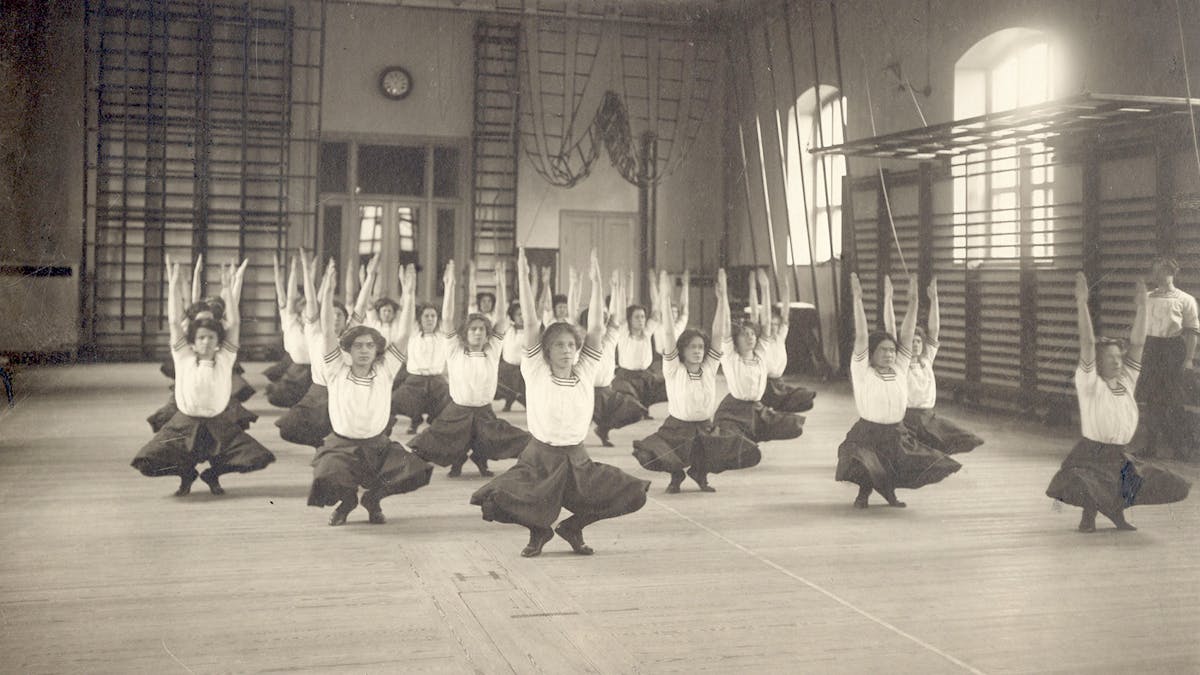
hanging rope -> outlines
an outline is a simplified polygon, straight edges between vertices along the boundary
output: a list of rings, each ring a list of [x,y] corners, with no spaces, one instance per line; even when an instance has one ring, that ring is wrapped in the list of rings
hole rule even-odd
[[[797,262],[794,249],[793,239],[791,235],[792,227],[792,211],[790,201],[790,172],[788,168],[788,156],[785,139],[785,128],[786,114],[782,119],[779,112],[780,107],[776,82],[774,75],[775,58],[769,22],[762,22],[764,44],[767,52],[771,99],[773,103],[778,151],[780,160],[780,166],[784,181],[785,188],[782,194],[786,219],[787,233],[787,241],[792,262],[790,266],[798,289],[798,274],[795,268]],[[775,286],[776,296],[779,297],[777,271],[773,269],[773,278]],[[794,92],[790,100],[791,106],[794,110],[796,97]],[[804,217],[807,221],[807,212]]]
[[[880,187],[883,194],[886,211],[893,238],[905,275],[910,275],[898,237],[881,160],[877,158],[877,167],[880,183]],[[865,55],[864,56],[864,81],[867,98],[868,108],[873,138],[878,135],[874,113],[869,82],[869,75],[867,71]]]
[[[729,68],[730,81],[733,92],[733,99],[735,103],[735,113],[738,123],[738,136],[742,169],[741,176],[744,187],[747,216],[746,222],[749,233],[753,259],[753,264],[757,266],[758,260],[751,204],[751,192],[749,183],[748,160],[745,145],[744,133],[742,121],[741,97],[738,92],[736,72],[734,66],[732,45],[726,42],[727,61]]]
[[[825,145],[825,139],[823,130],[821,85],[815,27],[815,19],[813,3],[809,1],[808,5],[814,84],[816,88],[815,117],[820,147]],[[830,251],[830,267],[831,279],[836,289],[836,267],[833,263],[834,240],[831,207],[832,209],[828,165],[826,156],[821,156],[816,159],[820,162],[825,200],[825,213],[827,229],[828,243]],[[840,302],[835,292],[835,312],[840,313]],[[838,112],[841,110],[841,92],[839,91],[836,98]]]
[[[792,36],[792,21],[789,0],[782,0],[785,24],[785,42],[792,87],[792,111],[796,132],[794,141],[798,158],[799,172],[806,239],[808,247],[810,279],[813,291],[813,303],[818,319],[818,326],[821,326],[820,296],[818,290],[818,281],[813,256],[816,243],[812,233],[804,162],[801,153],[799,99],[800,89],[794,56],[794,48]],[[789,244],[794,264],[800,264],[795,255],[794,244],[789,236]],[[824,353],[823,330],[818,330],[817,334],[822,353]],[[796,292],[799,293],[799,282],[793,267]]]
[[[1188,108],[1188,117],[1191,127],[1193,147],[1198,170],[1200,172],[1200,141],[1197,136],[1197,130],[1190,83],[1190,78],[1186,48],[1186,44],[1180,0],[1175,0],[1182,59]]]
[[[758,159],[762,183],[766,225],[768,234],[770,258],[770,264],[773,275],[777,267],[777,257],[774,237],[773,218],[764,149],[760,118],[758,111],[757,98],[758,88],[754,74],[752,47],[747,36],[744,42],[745,46],[751,91],[750,99],[755,119],[755,129]]]

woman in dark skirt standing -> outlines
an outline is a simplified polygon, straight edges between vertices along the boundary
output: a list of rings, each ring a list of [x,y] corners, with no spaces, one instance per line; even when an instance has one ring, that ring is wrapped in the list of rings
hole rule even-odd
[[[915,328],[912,346],[913,355],[908,369],[908,406],[903,422],[905,434],[911,439],[948,454],[969,452],[983,443],[982,439],[944,417],[937,415],[933,409],[937,401],[936,377],[933,368],[933,363],[939,348],[940,312],[936,277],[926,289],[931,303],[928,320],[928,332],[924,331],[919,327]],[[895,318],[893,302],[893,287],[890,277],[885,277],[884,300],[883,305],[885,328],[890,334],[895,334]]]
[[[1095,339],[1088,305],[1089,288],[1086,276],[1078,273],[1075,291],[1080,342],[1080,359],[1075,374],[1075,387],[1079,402],[1082,438],[1065,459],[1046,491],[1047,496],[1084,509],[1078,528],[1081,532],[1094,532],[1097,512],[1109,518],[1119,531],[1136,529],[1125,520],[1124,509],[1139,504],[1159,504],[1180,501],[1186,498],[1191,485],[1181,477],[1156,463],[1127,454],[1127,445],[1134,435],[1138,422],[1138,409],[1135,399],[1147,327],[1147,296],[1144,285],[1139,281],[1135,293],[1136,312],[1127,351],[1119,340]]]
[[[761,326],[754,323],[758,316],[752,312],[751,317],[732,324],[732,334],[721,343],[721,365],[730,391],[717,408],[714,419],[716,426],[724,432],[740,434],[755,443],[798,438],[803,432],[804,418],[798,414],[780,413],[761,403],[768,377],[768,349],[776,342],[770,331],[770,323]],[[769,305],[769,290],[764,288],[764,304]],[[755,284],[755,273],[751,271],[749,282],[751,289]],[[760,330],[766,333],[760,338]]]
[[[674,349],[663,356],[663,368],[668,396],[668,417],[654,434],[633,444],[635,457],[645,469],[671,473],[667,493],[679,493],[685,475],[691,477],[703,492],[716,492],[707,481],[708,474],[754,466],[761,458],[758,446],[741,434],[724,432],[713,425],[712,418],[716,406],[716,375],[722,356],[702,331],[687,328],[676,340],[673,322],[665,324],[664,344],[674,344]],[[712,330],[713,342],[722,344],[731,330],[724,269],[719,269],[716,284],[717,305]],[[670,288],[668,275],[663,271],[659,290]]]
[[[860,417],[839,447],[836,480],[857,483],[860,489],[854,503],[855,507],[866,508],[872,490],[877,491],[892,507],[904,507],[905,503],[898,500],[895,493],[898,488],[915,489],[938,481],[960,469],[961,465],[942,452],[925,446],[907,447],[902,442],[901,426],[907,407],[909,360],[919,304],[916,275],[910,275],[908,291],[909,301],[905,317],[900,329],[899,344],[891,335],[881,332],[869,333],[862,297],[862,289],[857,274],[851,274],[855,329],[855,338],[851,372],[856,407]]]
[[[333,527],[345,524],[349,513],[359,504],[358,487],[366,488],[361,503],[368,512],[368,521],[374,525],[386,522],[379,502],[385,497],[415,490],[429,483],[433,467],[407,451],[402,444],[389,439],[386,433],[390,423],[392,380],[405,361],[398,342],[389,345],[376,329],[366,326],[355,326],[338,336],[334,330],[333,290],[334,264],[330,262],[320,293],[308,296],[305,313],[306,333],[314,368],[320,370],[328,390],[331,431],[313,460],[313,480],[307,505],[321,507],[338,505],[328,521]],[[311,289],[313,270],[304,259],[305,286]],[[406,326],[410,317],[402,317]],[[349,355],[348,364],[342,354]]]
[[[215,495],[224,493],[218,477],[231,472],[245,473],[262,469],[275,460],[274,455],[247,434],[239,424],[230,402],[233,366],[236,359],[240,324],[238,308],[246,262],[236,269],[222,269],[225,314],[222,323],[210,318],[197,318],[188,324],[185,333],[182,327],[179,290],[180,267],[168,260],[168,319],[176,379],[175,397],[178,410],[132,461],[132,466],[148,477],[172,475],[181,477],[176,496],[187,496],[196,478],[201,478]],[[195,467],[206,460],[210,467],[198,475]]]
[[[521,365],[527,387],[529,429],[533,437],[512,468],[475,492],[470,502],[481,507],[484,520],[522,525],[530,530],[529,544],[520,553],[526,557],[537,556],[555,533],[565,539],[577,554],[590,555],[593,551],[582,538],[582,530],[593,522],[634,512],[644,505],[649,484],[611,466],[591,461],[582,443],[588,432],[594,403],[593,384],[601,353],[603,326],[599,263],[594,249],[591,256],[592,289],[587,337],[580,352],[576,330],[569,324],[555,323],[542,332],[529,325],[526,330],[526,353]],[[519,298],[523,307],[531,307],[534,299],[523,248],[518,255]],[[551,529],[562,508],[574,514]]]
[[[1200,448],[1192,447],[1200,434],[1195,417],[1184,410],[1185,372],[1193,369],[1200,326],[1196,299],[1174,286],[1174,278],[1180,267],[1173,258],[1155,258],[1152,269],[1153,282],[1157,285],[1147,298],[1147,337],[1141,377],[1142,386],[1137,387],[1137,400],[1145,405],[1144,427],[1146,446],[1141,453],[1147,456],[1189,456]]]
[[[450,466],[449,477],[458,477],[469,455],[483,477],[494,475],[488,468],[488,460],[513,459],[528,445],[530,434],[497,417],[491,403],[495,394],[504,333],[508,328],[506,316],[493,327],[485,315],[470,312],[456,332],[448,326],[455,316],[455,281],[454,262],[449,261],[444,276],[443,339],[447,342],[446,346],[450,401],[434,421],[411,441],[410,445],[418,456],[441,466]],[[498,272],[500,280],[497,288],[500,302],[506,302],[506,291],[503,279],[504,268],[501,262]]]

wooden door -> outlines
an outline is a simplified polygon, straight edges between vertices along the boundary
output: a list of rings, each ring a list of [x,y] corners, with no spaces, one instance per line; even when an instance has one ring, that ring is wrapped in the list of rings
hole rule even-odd
[[[559,269],[563,271],[555,281],[555,288],[564,294],[567,289],[567,269],[573,266],[584,280],[583,303],[591,289],[587,281],[590,250],[597,249],[607,295],[607,283],[613,269],[635,270],[633,296],[636,298],[644,272],[640,268],[638,255],[637,214],[624,212],[562,211],[560,215],[560,260]]]

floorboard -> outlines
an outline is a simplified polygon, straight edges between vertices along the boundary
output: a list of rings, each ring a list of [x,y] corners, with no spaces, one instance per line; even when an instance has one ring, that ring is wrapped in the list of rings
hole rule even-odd
[[[281,442],[273,423],[281,412],[265,402],[263,364],[247,364],[248,378],[261,392],[246,405],[262,416],[250,432],[275,452],[279,460],[262,472],[225,477],[226,494],[174,498],[175,479],[145,479],[127,464],[151,433],[144,419],[165,400],[167,382],[152,363],[29,368],[16,375],[17,406],[0,412],[0,671],[19,673],[58,672],[786,673],[1169,673],[1200,671],[1200,500],[1129,510],[1138,532],[1118,533],[1106,522],[1091,536],[1074,532],[1079,510],[1056,507],[1042,491],[1075,439],[1073,430],[947,407],[945,412],[984,437],[986,445],[961,458],[963,470],[936,485],[901,493],[909,508],[852,509],[855,487],[833,481],[837,445],[854,419],[852,399],[845,384],[823,385],[800,440],[765,444],[758,468],[712,476],[717,493],[665,495],[665,475],[642,471],[630,454],[631,440],[651,433],[666,415],[665,404],[651,410],[656,418],[612,433],[615,449],[589,438],[591,456],[652,480],[650,500],[639,513],[590,526],[586,534],[597,555],[578,557],[558,538],[538,560],[518,556],[527,536],[520,528],[484,522],[467,498],[484,481],[472,472],[452,480],[439,468],[427,488],[383,501],[388,523],[372,527],[360,508],[341,529],[326,526],[329,511],[305,506],[312,450]],[[1179,465],[1193,481],[1200,480],[1196,465]],[[524,425],[520,411],[501,415]]]

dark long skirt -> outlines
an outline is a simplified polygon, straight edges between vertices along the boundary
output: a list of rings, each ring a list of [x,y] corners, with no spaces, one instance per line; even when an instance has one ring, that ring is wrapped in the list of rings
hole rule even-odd
[[[450,401],[448,385],[444,377],[413,374],[409,373],[401,385],[392,390],[392,414],[410,417],[415,422],[419,422],[424,415],[430,422],[439,415]]]
[[[645,504],[649,481],[640,480],[613,466],[592,461],[582,445],[555,448],[532,438],[514,466],[479,489],[471,497],[471,504],[481,507],[483,520],[523,525],[532,528],[548,528],[556,521],[561,510],[565,508],[586,522],[615,517],[637,511]]]
[[[130,464],[147,477],[168,476],[195,477],[195,466],[207,461],[217,475],[234,472],[245,473],[262,469],[274,461],[276,457],[261,444],[246,433],[239,425],[232,406],[214,418],[193,417],[177,412],[136,455]]]
[[[502,359],[499,364],[497,389],[494,400],[505,400],[505,408],[510,408],[513,402],[518,402],[525,407],[525,384],[519,365],[510,364]]]
[[[725,397],[719,405],[714,417],[715,424],[722,431],[739,434],[756,443],[777,440],[785,440],[797,438],[802,435],[805,418],[799,414],[780,413],[756,401],[745,401],[737,399],[730,394]]]
[[[349,492],[356,492],[360,486],[371,492],[378,498],[413,491],[428,484],[434,467],[409,452],[401,443],[391,440],[382,434],[368,439],[353,439],[330,434],[312,461],[314,476],[307,504],[320,507],[337,505]]]
[[[148,417],[147,420],[153,432],[158,433],[179,411],[173,392],[169,394],[168,401],[160,408]],[[249,429],[251,424],[259,419],[258,415],[245,408],[238,399],[231,398],[225,412],[231,412],[236,424],[244,431]]]
[[[313,383],[301,399],[275,422],[280,431],[280,437],[287,442],[318,448],[323,444],[325,438],[333,433],[328,410],[328,390],[326,386]]]
[[[915,489],[937,482],[960,469],[962,465],[942,452],[919,443],[906,443],[902,441],[901,424],[879,424],[859,419],[852,427],[838,449],[838,461],[835,480],[855,483],[863,487],[873,488],[884,494],[898,488]]]
[[[611,387],[632,396],[648,409],[654,404],[668,401],[667,396],[664,377],[649,370],[629,370],[617,367]]]
[[[282,358],[277,362],[264,370],[263,373],[267,378],[269,382],[274,382],[280,379],[285,373],[290,366],[294,363],[288,354],[285,352]]]
[[[1172,338],[1147,337],[1142,359],[1142,367],[1135,396],[1143,406],[1144,413],[1139,420],[1146,443],[1145,454],[1160,454],[1169,456],[1175,453],[1189,454],[1192,439],[1195,435],[1194,422],[1184,408],[1186,389],[1185,373],[1183,367],[1186,354],[1185,339],[1181,336]]]
[[[518,457],[532,438],[529,433],[497,417],[490,405],[475,407],[461,406],[451,400],[430,426],[412,439],[409,444],[417,456],[441,466],[461,465],[467,458],[469,450],[474,461],[509,459]]]
[[[633,455],[643,467],[649,470],[672,473],[682,471],[690,466],[703,473],[719,473],[723,471],[753,467],[761,461],[761,454],[757,445],[741,434],[725,432],[715,427],[711,421],[683,421],[669,415],[658,431],[646,438],[633,443],[634,448]]]
[[[272,405],[284,408],[289,408],[295,405],[301,400],[312,384],[311,367],[307,364],[297,364],[293,363],[287,370],[283,376],[276,381],[269,384],[267,388],[267,398]]]
[[[956,454],[969,452],[984,443],[982,439],[951,421],[938,415],[931,409],[907,408],[903,424],[903,431],[911,435],[919,442],[947,454]]]
[[[640,421],[645,415],[647,410],[636,398],[624,392],[618,391],[612,387],[602,387],[596,386],[594,390],[594,400],[593,421],[597,424],[598,428],[608,430],[622,428]]]
[[[779,412],[792,413],[805,412],[812,409],[816,393],[801,386],[788,384],[781,378],[768,378],[767,385],[761,400],[764,405]]]
[[[1046,490],[1047,496],[1071,505],[1095,510],[1112,519],[1119,519],[1122,510],[1133,505],[1161,504],[1181,501],[1187,497],[1191,484],[1171,470],[1157,463],[1128,454],[1125,446],[1101,443],[1084,438],[1079,441],[1065,459]]]

